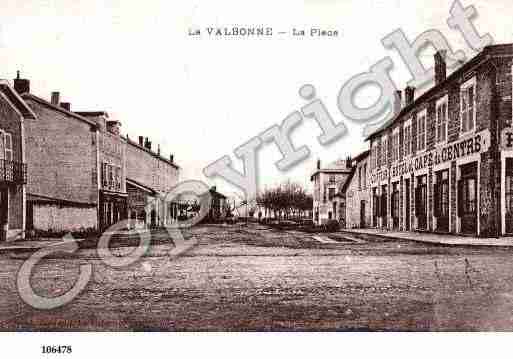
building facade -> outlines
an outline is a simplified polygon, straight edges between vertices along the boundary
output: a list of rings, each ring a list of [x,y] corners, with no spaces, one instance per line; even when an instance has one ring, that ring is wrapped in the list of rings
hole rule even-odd
[[[127,146],[126,150],[128,201],[128,215],[135,226],[147,226],[151,227],[164,226],[177,220],[179,216],[180,208],[179,203],[167,201],[166,196],[172,188],[178,184],[179,176],[179,166],[175,164],[173,154],[168,158],[164,158],[160,153],[160,149],[153,151],[151,140],[140,135],[137,143],[126,137]]]
[[[126,140],[120,136],[120,130],[121,122],[110,120],[107,112],[103,111],[96,112],[75,112],[79,115],[95,122],[97,126],[97,145],[98,181],[97,179],[99,193],[98,204],[98,225],[100,230],[104,231],[113,225],[128,218],[126,179]]]
[[[317,168],[310,178],[314,188],[313,193],[313,222],[317,225],[322,225],[331,220],[338,220],[342,225],[345,221],[345,205],[343,199],[336,195],[341,192],[342,187],[351,173],[351,158],[344,160],[339,160],[331,164],[324,168],[321,167],[321,162],[317,161]]]
[[[28,230],[31,236],[61,235],[68,232],[102,232],[122,220],[132,217],[134,226],[139,218],[142,226],[163,226],[178,217],[178,209],[171,203],[165,204],[163,198],[178,182],[179,167],[174,163],[172,155],[169,159],[160,156],[160,149],[154,152],[148,139],[143,143],[135,143],[120,135],[120,122],[111,120],[105,111],[83,112],[72,112],[70,103],[61,102],[59,92],[52,93],[51,100],[47,101],[30,93],[30,81],[17,76],[12,87],[6,82],[0,84],[0,165],[0,227],[23,238]]]
[[[413,88],[406,88],[404,106],[400,101],[396,106],[396,115],[392,121],[368,137],[370,144],[370,168],[371,226],[387,229],[448,233],[487,237],[513,234],[513,143],[512,118],[512,85],[513,45],[497,45],[487,47],[479,54],[447,76],[444,50],[435,54],[435,86],[415,99]]]
[[[370,189],[368,167],[369,151],[365,151],[357,156],[353,160],[351,174],[343,186],[341,193],[345,200],[346,213],[345,214],[345,228],[365,228],[371,225],[371,220]]]
[[[0,240],[5,241],[15,240],[23,237],[26,226],[25,203],[27,174],[25,157],[24,136],[24,122],[36,118],[34,114],[7,82],[0,82],[0,235]]]
[[[98,230],[98,186],[97,157],[97,127],[95,123],[70,111],[60,103],[58,93],[53,93],[51,103],[27,92],[21,95],[24,101],[35,113],[36,117],[25,121],[25,139],[27,170],[27,230],[49,233],[92,231]]]

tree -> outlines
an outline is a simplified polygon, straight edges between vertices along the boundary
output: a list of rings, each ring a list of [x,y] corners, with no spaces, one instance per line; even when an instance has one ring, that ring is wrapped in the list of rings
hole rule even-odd
[[[302,219],[307,211],[311,210],[313,203],[313,199],[300,184],[287,181],[274,188],[269,189],[267,188],[257,195],[256,204],[260,207],[264,209],[265,218],[269,218],[270,213],[274,215],[274,218],[281,219]]]

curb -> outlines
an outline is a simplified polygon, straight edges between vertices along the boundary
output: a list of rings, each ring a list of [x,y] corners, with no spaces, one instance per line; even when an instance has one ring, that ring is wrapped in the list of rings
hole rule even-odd
[[[407,241],[415,242],[429,245],[438,246],[460,247],[475,248],[483,247],[488,248],[492,248],[513,249],[513,244],[501,244],[483,243],[481,242],[473,244],[467,243],[448,243],[440,242],[428,241],[418,238],[406,238],[393,236],[389,235],[385,235],[380,233],[363,233],[344,230],[338,231],[345,234],[352,235],[364,239],[362,236],[372,236],[377,237],[388,240]]]
[[[51,247],[64,245],[70,242],[71,241],[62,241],[60,242],[47,244],[45,245],[31,247],[23,246],[17,246],[15,245],[7,247],[0,247],[0,254],[4,253],[15,252],[24,253],[31,252],[35,252],[44,248],[49,248]],[[75,241],[77,244],[86,239],[76,239]]]

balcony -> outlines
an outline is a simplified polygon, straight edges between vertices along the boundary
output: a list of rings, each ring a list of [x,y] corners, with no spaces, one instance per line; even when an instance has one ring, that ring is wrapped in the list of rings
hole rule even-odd
[[[0,159],[0,180],[7,183],[20,184],[27,184],[27,165],[23,163],[2,159]]]
[[[103,181],[102,182],[102,189],[105,190],[113,192],[121,192],[121,182],[112,180],[112,181],[105,180]]]

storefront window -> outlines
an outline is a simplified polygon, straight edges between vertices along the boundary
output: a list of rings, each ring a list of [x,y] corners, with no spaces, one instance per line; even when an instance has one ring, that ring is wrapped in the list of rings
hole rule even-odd
[[[505,199],[506,211],[505,215],[506,217],[506,227],[505,229],[507,234],[513,234],[513,159],[507,159],[506,164],[505,192]]]

